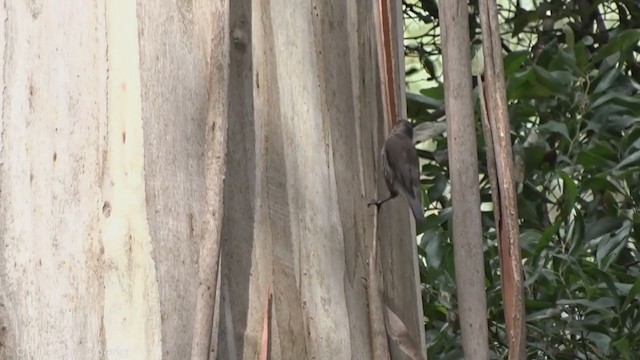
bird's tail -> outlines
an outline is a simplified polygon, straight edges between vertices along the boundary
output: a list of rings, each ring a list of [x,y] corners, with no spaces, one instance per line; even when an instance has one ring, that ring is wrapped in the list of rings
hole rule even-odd
[[[422,206],[422,202],[419,199],[411,197],[407,197],[410,206],[414,216],[416,223],[423,223],[425,220],[424,214],[424,210]]]

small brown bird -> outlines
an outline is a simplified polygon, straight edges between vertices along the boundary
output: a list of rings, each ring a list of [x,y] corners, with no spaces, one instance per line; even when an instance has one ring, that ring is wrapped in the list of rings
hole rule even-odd
[[[392,129],[382,148],[382,161],[385,181],[390,193],[389,197],[381,201],[372,200],[368,205],[375,205],[379,210],[382,204],[394,198],[400,193],[407,200],[417,223],[425,221],[422,203],[422,196],[420,188],[420,176],[418,156],[415,148],[413,144],[413,125],[408,121],[400,118]]]

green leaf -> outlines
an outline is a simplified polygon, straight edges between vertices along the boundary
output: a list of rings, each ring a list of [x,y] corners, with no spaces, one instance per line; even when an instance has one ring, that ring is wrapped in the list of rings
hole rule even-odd
[[[610,336],[608,334],[601,332],[589,332],[586,334],[586,338],[593,342],[601,353],[607,354],[609,351],[611,340]]]
[[[601,48],[594,57],[593,61],[598,62],[611,55],[617,53],[624,52],[629,49],[636,45],[640,39],[640,29],[631,29],[629,30],[624,30],[610,38],[608,43]]]
[[[635,117],[628,115],[618,115],[611,113],[604,129],[604,130],[616,132],[616,133],[626,129],[640,120],[640,118]],[[616,135],[618,134],[613,134]]]
[[[577,196],[577,186],[573,180],[568,174],[563,171],[559,171],[559,174],[563,181],[563,198],[564,202],[562,208],[560,216],[564,219],[567,219],[574,207]]]
[[[557,133],[562,135],[567,139],[571,140],[568,131],[566,124],[556,121],[550,121],[540,126],[538,129],[541,133]]]
[[[569,253],[573,256],[577,256],[582,253],[582,251],[584,248],[584,244],[583,240],[585,236],[585,225],[583,216],[580,211],[576,211],[575,215],[571,229],[570,246]]]
[[[540,145],[529,146],[524,148],[525,168],[525,173],[531,173],[534,171],[539,171],[543,162],[545,154],[549,151],[547,149],[544,145],[540,144]],[[538,198],[531,200],[540,200]],[[551,131],[553,129],[548,129]]]
[[[638,165],[635,163],[640,163],[640,150],[638,150],[624,158],[615,168],[617,170],[623,169],[625,167],[632,165]]]
[[[425,223],[428,228],[435,228],[439,227],[443,224],[451,219],[451,207],[442,210],[435,214],[428,215],[426,218]]]
[[[592,310],[595,309],[606,309],[614,305],[615,301],[610,298],[602,298],[597,301],[592,301],[585,299],[561,299],[557,301],[557,305],[580,305]]]
[[[592,221],[587,221],[585,229],[585,237],[584,242],[589,241],[597,238],[611,232],[622,225],[622,221],[616,217],[605,217]]]
[[[618,68],[615,67],[604,73],[605,74],[599,77],[597,85],[593,92],[595,94],[605,91],[611,87],[615,80],[619,78],[621,74]]]
[[[433,201],[439,201],[441,198],[448,185],[448,179],[445,174],[439,174],[435,176],[433,185],[428,189],[428,197]]]
[[[632,96],[620,94],[615,92],[606,92],[601,96],[597,97],[591,102],[590,107],[591,110],[594,110],[601,106],[605,104],[612,104],[621,106],[626,109],[631,113],[637,116],[640,116],[640,97],[636,96]]]
[[[562,27],[562,30],[565,36],[565,41],[569,47],[570,48],[574,48],[575,44],[575,36],[573,31],[571,27],[566,24]]]
[[[615,283],[615,286],[620,294],[624,296],[628,295],[633,287],[633,285],[632,284],[622,283]]]
[[[535,84],[535,75],[532,67],[529,67],[521,71],[518,71],[509,78],[507,84],[507,96],[509,100],[518,99],[547,98],[553,95],[553,92],[543,86],[539,86]]]
[[[538,242],[542,235],[540,231],[535,230],[527,229],[520,234],[520,243],[522,248],[527,249],[533,252]]]
[[[520,198],[518,201],[518,214],[522,221],[521,227],[526,227],[535,229],[541,229],[543,226],[540,221],[537,207],[540,203],[535,201],[530,201],[524,198]],[[525,247],[523,243],[523,249],[530,251],[534,251],[534,248]],[[537,231],[539,230],[532,230]]]
[[[617,230],[614,236],[604,236],[598,244],[596,255],[596,259],[600,268],[607,270],[610,266],[617,258],[622,248],[626,245],[631,229],[631,222],[626,220],[621,228]]]
[[[512,36],[516,36],[522,32],[528,25],[539,20],[539,16],[537,11],[533,10],[525,10],[520,7],[516,7],[515,16],[511,19],[513,26]]]
[[[558,97],[567,98],[566,96],[570,91],[572,87],[572,83],[577,80],[574,75],[567,71],[554,71],[550,72],[539,66],[533,66],[532,68],[535,74],[535,82],[537,85],[545,87],[551,93]]]
[[[613,150],[610,144],[606,142],[601,141],[596,143],[590,148],[579,153],[577,159],[577,164],[584,166],[586,168],[599,168],[603,170],[611,169],[617,165],[618,160],[617,152]]]
[[[536,248],[536,253],[540,253],[543,249],[547,247],[557,232],[559,227],[560,227],[560,219],[559,219],[554,222],[554,224],[546,229],[541,236]]]
[[[591,190],[604,192],[605,191],[614,192],[618,192],[618,188],[607,179],[607,174],[596,176],[586,178],[582,180],[582,186]]]
[[[441,84],[437,86],[428,88],[421,89],[420,92],[423,96],[436,100],[443,101],[444,99],[444,88]]]
[[[621,308],[623,309],[627,309],[632,302],[637,302],[640,300],[638,296],[640,295],[640,279],[638,279],[634,284],[629,291],[623,304]]]
[[[613,342],[612,343],[613,346],[624,355],[627,359],[631,359],[633,354],[630,345],[629,340],[627,336],[625,336]]]
[[[590,50],[586,47],[592,44],[585,44],[591,37],[585,36],[574,48],[576,63],[577,67],[579,68],[581,73],[589,73],[593,66],[591,62],[589,61],[591,57]]]
[[[560,64],[562,64],[562,69],[570,70],[572,72],[578,74],[582,72],[582,71],[578,66],[575,55],[576,54],[570,50],[572,49],[559,48],[557,54],[557,59]]]
[[[636,149],[640,149],[640,128],[635,128],[626,136],[621,139],[622,148],[627,152],[631,152]],[[636,119],[636,123],[640,122],[640,118]]]
[[[444,240],[440,233],[437,229],[431,228],[425,231],[422,236],[421,241],[421,246],[425,252],[425,257],[427,262],[427,266],[432,267],[435,269],[439,269],[442,263],[443,253],[443,247],[442,245]]]
[[[519,70],[524,63],[528,60],[531,55],[529,51],[520,50],[522,51],[514,51],[508,54],[504,58],[504,67],[505,75],[507,78],[514,74],[518,70]]]
[[[418,94],[408,92],[406,93],[407,105],[410,106],[417,106],[422,108],[431,109],[440,109],[443,105],[443,101],[426,96]]]

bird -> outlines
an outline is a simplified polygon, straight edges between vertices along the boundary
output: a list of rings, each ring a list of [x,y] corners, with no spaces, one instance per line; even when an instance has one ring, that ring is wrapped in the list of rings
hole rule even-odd
[[[408,121],[404,119],[399,119],[394,126],[384,144],[381,153],[385,182],[390,194],[388,198],[380,201],[372,200],[368,205],[376,205],[378,210],[386,202],[395,198],[399,193],[406,199],[417,223],[421,223],[425,221],[424,212],[422,205],[422,194],[420,188],[420,174],[418,157],[417,152],[413,144],[413,125]]]

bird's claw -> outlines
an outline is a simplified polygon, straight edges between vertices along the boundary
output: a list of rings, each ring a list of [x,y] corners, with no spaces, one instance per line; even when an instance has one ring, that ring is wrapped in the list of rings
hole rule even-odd
[[[375,205],[377,209],[379,209],[381,204],[379,203],[381,202],[379,202],[374,199],[373,199],[366,205],[369,207],[373,205]]]

